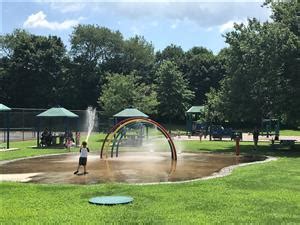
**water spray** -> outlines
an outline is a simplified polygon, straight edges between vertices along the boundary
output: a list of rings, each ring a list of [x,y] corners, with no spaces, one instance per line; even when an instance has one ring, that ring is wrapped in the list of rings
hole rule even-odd
[[[87,110],[87,115],[88,131],[87,136],[85,141],[88,142],[88,140],[92,131],[94,127],[96,115],[96,109],[91,108],[93,107],[88,107]]]

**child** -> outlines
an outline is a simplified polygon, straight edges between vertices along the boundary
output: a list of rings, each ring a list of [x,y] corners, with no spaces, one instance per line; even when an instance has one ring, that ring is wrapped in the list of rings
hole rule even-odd
[[[76,171],[73,173],[76,174],[79,172],[79,169],[81,165],[84,166],[84,174],[87,174],[86,168],[87,158],[89,150],[89,148],[87,146],[87,142],[85,141],[82,142],[82,147],[80,149],[80,153],[79,164]]]
[[[72,140],[69,136],[66,140],[66,144],[65,145],[69,152],[71,151],[71,147],[73,144]]]

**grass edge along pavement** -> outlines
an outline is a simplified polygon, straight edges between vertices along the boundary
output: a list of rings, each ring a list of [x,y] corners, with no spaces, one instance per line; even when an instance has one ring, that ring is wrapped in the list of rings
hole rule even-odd
[[[171,224],[175,223],[196,224],[229,223],[256,223],[265,224],[300,223],[300,176],[299,172],[300,158],[300,153],[298,149],[292,151],[286,150],[273,151],[267,146],[261,145],[257,154],[269,153],[279,157],[277,161],[264,164],[251,165],[235,169],[231,175],[222,178],[181,184],[149,185],[144,186],[112,183],[93,185],[63,185],[29,184],[9,182],[0,182],[1,205],[0,224],[22,223],[24,224],[59,223],[75,224],[80,223],[96,224],[117,223],[123,224],[128,223],[134,224],[141,223],[148,223]],[[133,204],[108,207],[99,207],[88,203],[89,198],[102,195],[131,195],[134,199]],[[216,142],[210,142],[218,149],[213,151],[226,152],[231,151],[229,142],[220,143]],[[242,153],[249,153],[252,143],[246,143],[240,147]],[[199,151],[199,142],[191,142],[192,150]],[[203,143],[206,151],[209,147],[209,143]]]

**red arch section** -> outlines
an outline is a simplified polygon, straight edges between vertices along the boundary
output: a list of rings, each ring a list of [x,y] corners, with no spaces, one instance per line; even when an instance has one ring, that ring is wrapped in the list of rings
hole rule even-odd
[[[103,155],[103,152],[105,144],[108,140],[107,140],[110,134],[112,134],[117,130],[118,130],[122,127],[132,123],[138,122],[142,122],[149,123],[158,127],[159,130],[161,131],[168,141],[171,151],[171,155],[173,160],[177,160],[177,155],[175,146],[173,141],[167,130],[161,125],[155,121],[152,120],[147,118],[140,117],[138,118],[132,118],[126,119],[113,126],[105,137],[105,138],[102,144],[100,156],[102,159]]]

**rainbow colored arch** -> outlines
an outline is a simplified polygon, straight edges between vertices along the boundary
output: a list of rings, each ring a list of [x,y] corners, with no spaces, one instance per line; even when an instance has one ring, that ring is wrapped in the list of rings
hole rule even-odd
[[[107,152],[111,145],[112,143],[112,146],[111,151],[112,149],[111,158],[113,155],[113,150],[117,141],[117,138],[122,138],[122,133],[120,136],[120,131],[126,126],[131,125],[137,123],[146,123],[154,125],[160,130],[167,140],[169,144],[170,147],[172,160],[177,160],[177,156],[176,149],[171,137],[166,129],[161,125],[155,121],[152,120],[147,118],[141,118],[132,118],[126,119],[120,122],[111,128],[111,129],[105,137],[101,148],[100,157],[103,158],[103,152],[105,148],[106,150],[106,155],[107,157]]]

